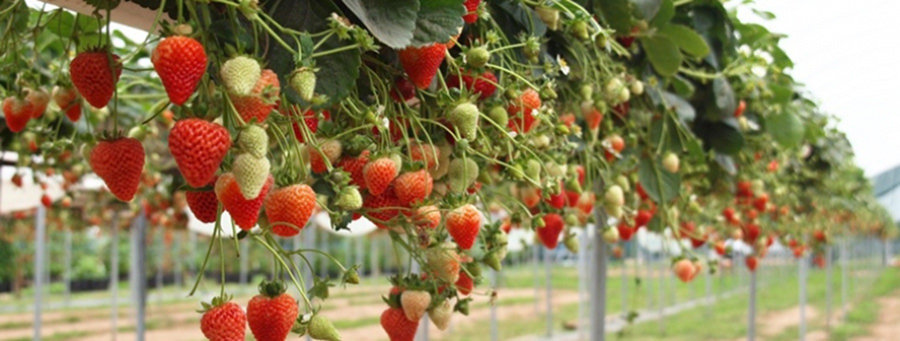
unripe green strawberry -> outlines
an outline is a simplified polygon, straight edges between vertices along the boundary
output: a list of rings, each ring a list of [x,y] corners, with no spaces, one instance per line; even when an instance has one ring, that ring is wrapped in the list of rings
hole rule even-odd
[[[479,167],[475,161],[471,158],[458,158],[450,161],[448,172],[448,183],[452,191],[457,192],[464,192],[468,187],[472,185],[477,178],[479,173]]]
[[[244,153],[235,157],[232,167],[232,171],[236,181],[244,198],[248,200],[258,197],[260,192],[265,184],[269,175],[271,165],[267,158],[258,158],[248,153]]]
[[[317,79],[315,72],[312,68],[306,67],[302,67],[295,70],[291,73],[289,82],[292,89],[296,91],[303,100],[308,102],[312,100],[314,96]]]
[[[586,40],[590,38],[590,34],[588,25],[586,21],[582,20],[577,20],[572,26],[572,32],[575,37],[582,40]]]
[[[308,331],[310,337],[317,340],[336,341],[340,341],[341,337],[331,321],[319,314],[314,314],[309,322]]]
[[[607,208],[614,207],[621,207],[624,203],[624,191],[620,186],[616,185],[612,185],[606,190],[604,198],[604,202]]]
[[[529,159],[526,163],[525,172],[526,176],[531,179],[536,181],[540,181],[541,177],[541,163],[534,159]]]
[[[260,77],[262,71],[258,62],[250,57],[244,56],[237,56],[226,61],[221,67],[220,74],[222,80],[228,92],[239,95],[248,95],[253,89]]]
[[[568,236],[568,237],[564,239],[564,244],[567,249],[573,254],[577,254],[579,250],[579,243],[577,239],[573,236]]]
[[[502,271],[502,260],[498,252],[490,252],[484,256],[484,260],[483,258],[484,263],[496,271]]]
[[[633,94],[639,96],[643,94],[644,90],[644,84],[640,80],[636,80],[631,83],[630,90],[631,94]]]
[[[623,175],[618,175],[615,180],[616,184],[620,186],[623,190],[625,192],[629,192],[630,190],[630,184],[627,178]]]
[[[453,309],[449,299],[443,299],[443,301],[428,312],[429,318],[439,330],[443,331],[447,329],[449,325],[451,317],[452,317]]]
[[[554,31],[559,29],[560,14],[558,10],[552,8],[541,6],[534,8],[540,19],[547,25],[548,29]]]
[[[238,138],[238,145],[241,149],[241,150],[254,156],[254,157],[261,158],[265,157],[268,147],[268,136],[265,130],[260,126],[253,124],[248,124],[241,132]]]
[[[361,208],[363,203],[362,197],[357,186],[347,186],[342,189],[337,196],[335,201],[335,205],[342,209],[347,210],[357,210]]]
[[[479,46],[471,49],[466,53],[466,62],[469,67],[474,68],[480,68],[487,64],[490,59],[491,55],[489,51],[483,46]]]
[[[457,128],[462,137],[472,140],[476,137],[480,113],[477,106],[471,103],[463,103],[456,106],[447,116],[448,121],[455,127]]]
[[[494,121],[497,125],[501,127],[505,127],[508,125],[509,119],[508,113],[506,109],[501,106],[495,106],[489,111],[488,115],[492,121]]]
[[[664,169],[671,173],[677,173],[679,169],[679,163],[680,165],[679,159],[677,155],[669,151],[664,157],[662,161],[662,165]]]

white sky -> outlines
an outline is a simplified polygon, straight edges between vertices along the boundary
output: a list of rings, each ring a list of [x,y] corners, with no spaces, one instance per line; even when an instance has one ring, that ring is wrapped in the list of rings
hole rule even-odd
[[[856,163],[871,177],[900,163],[900,116],[890,112],[898,106],[893,102],[897,89],[896,83],[900,76],[900,60],[896,43],[900,32],[895,16],[900,10],[900,0],[843,1],[829,0],[757,0],[756,8],[773,12],[777,18],[771,21],[763,21],[751,13],[741,13],[742,20],[763,23],[770,31],[787,34],[781,45],[795,63],[794,70],[790,72],[797,81],[804,83],[826,112],[841,118],[837,127],[846,133],[856,153]]]

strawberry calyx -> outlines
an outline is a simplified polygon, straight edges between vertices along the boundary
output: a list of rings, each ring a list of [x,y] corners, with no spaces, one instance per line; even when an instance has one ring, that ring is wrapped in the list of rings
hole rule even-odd
[[[259,284],[258,289],[260,294],[269,298],[274,298],[286,292],[287,286],[281,281],[274,281],[264,280]]]
[[[211,310],[216,307],[220,307],[220,306],[224,305],[232,300],[233,296],[229,294],[223,294],[222,296],[218,296],[214,297],[208,302],[201,302],[202,309],[197,310],[197,312],[202,314],[207,312]]]

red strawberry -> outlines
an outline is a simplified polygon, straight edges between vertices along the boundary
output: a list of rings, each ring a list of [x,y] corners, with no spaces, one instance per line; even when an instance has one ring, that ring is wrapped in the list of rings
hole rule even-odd
[[[218,302],[218,298],[213,300],[213,305],[203,304],[207,309],[203,315],[201,322],[201,330],[204,336],[211,341],[236,341],[245,339],[245,331],[247,318],[242,308],[234,302]]]
[[[391,341],[413,341],[418,327],[419,321],[410,321],[406,316],[402,309],[390,307],[381,314],[380,323],[388,335]]]
[[[459,280],[460,272],[460,259],[459,255],[455,250],[451,243],[447,243],[441,246],[429,248],[425,251],[425,258],[426,260],[425,267],[427,274],[441,281],[449,283],[454,283]]]
[[[478,18],[478,14],[476,12],[478,7],[482,0],[467,0],[463,3],[466,8],[467,12],[463,17],[465,23],[472,23],[476,22]]]
[[[438,167],[438,160],[440,160],[442,155],[440,150],[441,149],[430,144],[426,143],[412,142],[409,147],[409,156],[411,160],[424,163],[427,170],[436,170]]]
[[[245,199],[233,174],[229,172],[221,175],[215,182],[215,192],[218,199],[237,225],[244,230],[250,230],[256,225],[263,202],[271,187],[274,180],[270,175],[266,183],[263,187],[258,197],[250,200]]]
[[[170,133],[168,145],[179,169],[188,184],[193,187],[202,187],[210,183],[231,145],[231,139],[227,130],[220,125],[204,120],[193,118],[177,121]]]
[[[247,304],[247,321],[255,339],[262,341],[278,341],[285,340],[290,332],[299,314],[299,310],[296,300],[285,292],[285,286],[279,282],[267,282],[260,284],[260,293],[252,298]]]
[[[395,87],[390,94],[392,99],[396,102],[404,102],[409,100],[415,97],[415,85],[407,79],[403,78],[398,78],[395,82]]]
[[[287,115],[292,118],[292,127],[295,137],[299,142],[304,143],[305,141],[304,133],[299,124],[300,118],[295,116],[300,116],[300,108],[293,106],[287,110]],[[310,134],[314,134],[317,132],[319,125],[319,120],[318,115],[311,109],[302,113],[302,120],[304,124],[308,129]],[[328,110],[323,110],[322,114],[325,120],[330,119],[330,114]],[[283,109],[281,113],[285,113]]]
[[[43,115],[50,100],[50,96],[44,91],[39,89],[37,90],[26,88],[25,91],[26,93],[25,100],[29,105],[32,118],[37,119]]]
[[[394,191],[398,199],[401,204],[410,205],[421,202],[431,195],[433,187],[433,180],[431,174],[423,169],[418,171],[408,172],[397,177],[394,181]]]
[[[543,244],[549,249],[555,249],[558,244],[560,234],[564,228],[564,223],[563,218],[558,214],[554,213],[550,213],[543,216],[544,227],[537,228],[536,232]]]
[[[138,188],[145,160],[145,152],[140,142],[133,138],[121,138],[113,140],[101,141],[90,153],[90,164],[95,173],[104,181],[110,192],[120,200],[128,202],[132,200]]]
[[[115,90],[115,84],[122,72],[122,68],[117,55],[111,55],[112,63],[115,67],[115,77],[110,67],[111,63],[106,52],[81,52],[70,62],[70,77],[73,84],[81,95],[94,107],[99,108],[106,106],[112,97]]]
[[[475,242],[481,225],[481,214],[473,204],[466,204],[455,209],[449,212],[445,222],[447,231],[456,242],[461,249],[466,250],[471,249]]]
[[[397,207],[400,205],[393,190],[389,189],[383,192],[382,194],[376,195],[368,194],[364,199],[363,207],[368,218],[370,218],[376,226],[382,229],[387,229],[391,220],[399,214]]]
[[[177,105],[182,105],[193,94],[207,67],[207,56],[202,44],[193,38],[182,36],[171,36],[161,41],[153,51],[151,57],[151,61],[160,77],[171,102]]]
[[[621,221],[617,227],[619,234],[619,238],[623,241],[627,241],[631,239],[636,230],[636,228],[629,226],[624,220],[622,221]]]
[[[416,209],[415,214],[413,217],[413,221],[417,226],[427,228],[434,229],[438,227],[440,223],[441,219],[441,215],[440,210],[436,206],[432,205],[425,205],[427,206],[422,206]]]
[[[398,166],[390,157],[383,157],[367,163],[363,170],[363,175],[366,183],[366,187],[372,195],[379,195],[383,193],[397,176],[398,174]]]
[[[20,98],[13,96],[5,98],[2,105],[7,127],[14,133],[22,131],[25,127],[31,118],[30,109],[28,102]]]
[[[42,205],[46,207],[51,207],[53,202],[49,195],[45,194],[43,194],[40,199]]]
[[[289,237],[298,234],[304,227],[312,214],[316,204],[316,195],[312,188],[304,184],[297,184],[286,187],[280,188],[272,192],[265,200],[265,204],[266,214],[269,222],[272,226],[273,233],[283,237]]]
[[[693,278],[697,269],[691,261],[687,259],[682,259],[677,262],[673,265],[673,270],[675,274],[681,281],[686,283],[691,281]]]
[[[515,100],[506,107],[510,117],[508,123],[508,127],[515,132],[521,132],[526,133],[533,129],[536,120],[535,116],[537,110],[541,105],[540,95],[535,90],[528,88]]]
[[[206,189],[202,190],[188,190],[186,193],[186,199],[188,206],[196,218],[202,222],[207,223],[215,222],[217,216],[218,204],[218,200],[215,193],[212,189]],[[210,185],[214,185],[215,180],[210,183]]]
[[[455,285],[460,294],[465,295],[469,295],[474,288],[474,281],[466,272],[462,271],[459,276],[459,278],[456,282]]]
[[[566,206],[567,198],[565,191],[561,190],[560,192],[555,194],[551,194],[546,201],[551,207],[558,209],[562,209]]]
[[[276,108],[276,103],[280,94],[280,83],[276,74],[271,69],[264,69],[251,92],[247,95],[229,94],[235,108],[245,123],[258,122],[264,122],[272,111]]]
[[[751,272],[756,270],[758,263],[758,261],[756,257],[751,255],[746,257],[745,262],[747,267]]]
[[[23,186],[23,180],[21,175],[17,173],[16,173],[12,176],[11,181],[17,188],[22,188]]]
[[[634,219],[635,221],[635,227],[639,228],[645,226],[649,223],[653,216],[648,210],[644,210],[642,209],[637,211],[637,213]]]
[[[363,169],[369,161],[368,157],[370,153],[368,150],[364,150],[357,157],[347,156],[342,157],[338,162],[336,166],[349,173],[351,177],[350,185],[354,185],[359,186],[360,189],[367,189]]]
[[[447,86],[451,88],[460,88],[460,77],[465,85],[466,89],[472,93],[479,95],[479,98],[483,100],[492,96],[495,92],[498,81],[495,75],[491,71],[487,71],[476,77],[474,77],[469,74],[456,75],[448,77],[447,82]]]
[[[412,82],[420,89],[425,89],[430,85],[444,59],[447,49],[446,45],[440,43],[436,43],[432,45],[421,47],[408,47],[397,52],[402,66]]]
[[[328,165],[325,161],[326,158],[333,167],[341,155],[342,151],[342,143],[338,140],[326,139],[321,142],[318,150],[310,148],[309,153],[309,158],[311,170],[315,173],[324,173],[328,171]]]
[[[69,87],[58,87],[53,88],[52,97],[54,101],[72,122],[76,122],[80,119],[82,111],[81,108],[81,99],[76,90]]]

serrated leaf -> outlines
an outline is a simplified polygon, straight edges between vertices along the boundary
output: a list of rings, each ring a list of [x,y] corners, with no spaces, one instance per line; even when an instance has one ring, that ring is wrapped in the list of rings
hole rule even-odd
[[[416,29],[420,3],[416,0],[341,0],[345,5],[360,19],[373,36],[386,45],[392,48],[399,48],[408,46],[413,39],[413,33]]]
[[[698,58],[702,58],[710,53],[710,49],[703,37],[689,27],[682,25],[674,24],[663,27],[660,31],[660,33],[668,37],[677,44],[680,49],[686,53]]]
[[[785,148],[790,148],[798,146],[803,140],[805,129],[803,122],[794,114],[788,113],[783,113],[770,116],[766,119],[766,126],[768,133],[772,135],[773,139]]]
[[[605,22],[616,31],[617,34],[621,35],[625,35],[629,33],[632,28],[630,2],[627,0],[599,0],[595,2],[595,11],[601,14]]]
[[[638,177],[639,181],[649,197],[657,203],[667,202],[678,196],[680,192],[681,179],[680,174],[664,171],[661,167],[661,161],[654,158],[645,157],[641,159],[638,172]]]
[[[453,37],[457,35],[464,24],[462,17],[467,13],[463,4],[464,0],[430,0],[428,1],[423,1],[417,15],[411,45],[418,46],[430,45],[436,42],[448,42]]]
[[[683,58],[677,46],[672,40],[667,37],[657,35],[649,37],[644,37],[640,39],[642,45],[651,64],[656,72],[662,76],[668,77],[676,74],[682,62]]]

